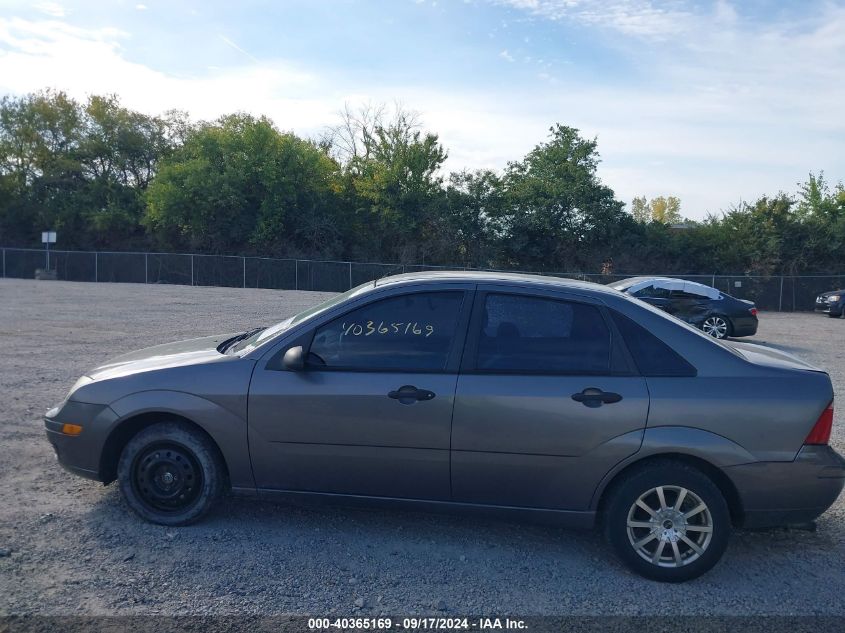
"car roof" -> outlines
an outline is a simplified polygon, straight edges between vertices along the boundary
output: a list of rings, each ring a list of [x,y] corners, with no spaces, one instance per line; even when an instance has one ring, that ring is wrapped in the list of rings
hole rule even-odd
[[[440,271],[423,271],[394,275],[375,280],[372,287],[382,287],[390,285],[426,282],[438,282],[505,283],[524,286],[536,286],[578,290],[617,295],[618,291],[602,284],[549,275],[487,271],[438,270]]]
[[[633,277],[615,282],[611,285],[616,288],[626,288],[627,291],[637,290],[650,284],[657,283],[665,284],[666,287],[706,296],[712,299],[717,299],[724,294],[711,286],[679,277]]]

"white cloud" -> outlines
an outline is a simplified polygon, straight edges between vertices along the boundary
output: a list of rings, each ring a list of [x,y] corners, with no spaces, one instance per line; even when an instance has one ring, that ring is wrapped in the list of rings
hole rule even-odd
[[[511,63],[515,62],[515,58],[509,53],[507,49],[503,49],[499,54],[499,57]]]
[[[677,2],[659,4],[650,0],[491,0],[497,4],[511,7],[550,20],[572,20],[591,26],[616,30],[629,35],[656,37],[665,37],[675,34],[689,24],[692,13],[685,9],[679,8]]]
[[[136,4],[135,6],[136,10],[143,11],[148,9],[148,7],[144,4]]]
[[[198,118],[214,118],[224,113],[239,110],[271,115],[282,128],[301,127],[307,129],[317,129],[331,119],[339,106],[317,90],[315,76],[281,62],[269,62],[263,65],[233,66],[197,77],[177,77],[128,60],[123,56],[122,45],[129,35],[117,29],[83,29],[55,21],[30,21],[17,18],[0,19],[0,92],[25,93],[48,87],[61,89],[78,98],[91,94],[118,94],[127,106],[154,113],[173,108],[187,109]]]
[[[43,2],[34,5],[34,8],[40,12],[52,17],[64,17],[66,14],[64,7],[58,3],[54,2]]]
[[[811,170],[825,169],[833,179],[845,178],[845,117],[841,116],[845,93],[840,71],[845,65],[845,8],[827,4],[798,23],[748,23],[724,0],[697,14],[671,4],[685,35],[662,40],[667,30],[664,12],[651,23],[651,8],[634,15],[642,0],[598,2],[594,0],[506,0],[510,6],[545,20],[574,20],[582,28],[614,31],[606,45],[618,48],[634,66],[625,81],[600,77],[573,79],[559,68],[526,64],[520,87],[468,83],[459,89],[384,78],[370,79],[338,69],[320,71],[279,59],[258,59],[230,38],[217,37],[235,51],[228,66],[209,64],[195,76],[178,76],[131,60],[124,48],[132,42],[128,34],[115,28],[84,29],[53,19],[0,18],[0,93],[23,93],[51,86],[82,98],[89,94],[117,93],[127,106],[154,113],[179,107],[204,120],[238,110],[271,116],[281,128],[314,135],[333,122],[343,103],[400,101],[421,113],[426,126],[438,133],[449,152],[448,169],[503,167],[546,138],[549,126],[557,121],[580,128],[587,137],[598,136],[602,178],[626,202],[636,195],[680,195],[685,212],[697,217],[744,199],[791,188]],[[609,16],[607,24],[594,25],[600,11]],[[502,59],[514,58],[507,48],[498,53]],[[545,50],[535,56],[549,58]]]

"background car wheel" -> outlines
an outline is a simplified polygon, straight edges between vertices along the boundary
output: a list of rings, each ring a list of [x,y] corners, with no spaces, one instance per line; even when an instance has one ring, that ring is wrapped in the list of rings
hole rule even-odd
[[[618,555],[632,570],[645,577],[662,582],[681,582],[698,577],[716,564],[726,549],[731,528],[730,516],[726,501],[716,485],[702,472],[681,462],[661,461],[648,464],[628,475],[610,493],[603,518],[606,536]]]
[[[121,455],[118,466],[119,487],[126,502],[135,513],[151,522],[170,526],[185,525],[200,519],[222,495],[225,483],[225,468],[218,449],[206,435],[181,422],[161,422],[142,430],[128,442]]]
[[[702,323],[702,329],[705,333],[718,339],[723,339],[728,337],[731,333],[731,327],[729,321],[724,317],[716,315],[711,315]]]

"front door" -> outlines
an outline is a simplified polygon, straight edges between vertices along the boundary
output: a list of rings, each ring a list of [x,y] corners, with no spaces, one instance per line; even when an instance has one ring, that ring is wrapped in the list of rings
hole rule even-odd
[[[456,396],[452,441],[452,480],[454,500],[497,505],[577,510],[587,509],[596,486],[612,466],[639,449],[647,419],[649,399],[645,380],[631,370],[613,335],[614,329],[600,306],[583,299],[557,294],[526,294],[492,288],[478,293]]]
[[[458,365],[471,299],[470,289],[456,287],[442,291],[406,292],[375,300],[315,326],[307,337],[306,369],[292,372],[273,362],[256,369],[249,392],[250,452],[258,488],[404,498],[448,500],[450,495],[449,466],[450,429]]]

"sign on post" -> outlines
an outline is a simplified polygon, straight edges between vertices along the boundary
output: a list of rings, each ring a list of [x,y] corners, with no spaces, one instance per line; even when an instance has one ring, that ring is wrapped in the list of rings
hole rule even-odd
[[[49,250],[49,245],[52,243],[56,243],[57,235],[55,231],[43,231],[42,234],[42,243],[45,244],[46,261],[46,265],[45,269],[48,273],[50,271]]]

